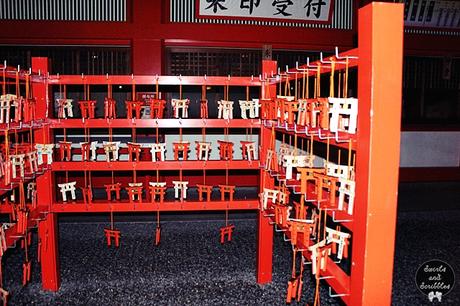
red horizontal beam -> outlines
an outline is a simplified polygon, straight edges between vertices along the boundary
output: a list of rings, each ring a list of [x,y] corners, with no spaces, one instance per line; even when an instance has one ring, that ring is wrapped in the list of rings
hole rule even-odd
[[[51,167],[53,171],[80,171],[84,170],[95,171],[107,171],[154,170],[203,170],[246,169],[259,169],[259,161],[250,162],[246,160],[235,160],[231,161],[211,160],[206,161],[189,160],[185,161],[166,161],[158,162],[146,161],[132,162],[126,161],[108,162],[104,161],[94,162],[84,162],[80,161],[68,162],[53,162]]]
[[[254,119],[249,120],[243,119],[233,119],[229,120],[221,119],[133,119],[114,119],[110,120],[100,118],[102,119],[85,119],[84,121],[81,119],[64,119],[52,121],[51,128],[158,128],[216,128],[260,128],[260,119]]]
[[[109,84],[118,85],[130,85],[134,84],[139,85],[150,85],[158,83],[160,85],[202,85],[223,86],[227,85],[232,86],[261,86],[261,82],[257,76],[253,78],[251,77],[227,76],[167,76],[145,75],[91,75],[82,76],[80,75],[50,75],[48,81],[50,85],[70,84],[75,85],[81,84],[96,85],[105,85]]]
[[[154,212],[159,210],[162,211],[205,211],[230,210],[256,210],[259,206],[259,200],[235,200],[233,201],[212,201],[208,202],[188,201],[181,202],[177,201],[169,202],[165,201],[161,206],[159,203],[152,203],[148,202],[132,204],[127,202],[119,202],[97,201],[90,205],[86,205],[81,203],[71,203],[67,204],[59,203],[54,203],[52,206],[52,212],[57,213],[86,213],[117,212]]]

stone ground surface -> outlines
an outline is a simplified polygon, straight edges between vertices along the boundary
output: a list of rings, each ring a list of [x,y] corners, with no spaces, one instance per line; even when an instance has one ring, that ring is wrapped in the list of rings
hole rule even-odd
[[[10,305],[227,305],[285,305],[285,292],[290,271],[291,257],[290,245],[278,233],[275,237],[273,276],[273,283],[263,286],[257,285],[255,280],[256,240],[256,221],[252,219],[233,220],[236,226],[234,239],[230,244],[222,245],[218,242],[218,230],[223,221],[165,221],[162,228],[162,244],[158,247],[153,246],[153,236],[154,224],[145,222],[120,223],[116,225],[122,232],[121,248],[109,248],[105,245],[103,233],[104,223],[73,223],[61,222],[59,227],[62,283],[59,292],[55,293],[41,291],[38,263],[33,263],[32,283],[23,288],[20,284],[23,252],[18,249],[9,251],[3,260],[5,286],[12,294]],[[460,212],[456,211],[438,212],[410,212],[400,213],[398,219],[394,276],[393,305],[430,305],[426,297],[419,293],[414,284],[415,271],[424,261],[434,258],[445,260],[452,265],[458,275],[460,268]],[[301,305],[313,300],[313,282],[306,269],[303,299]],[[460,305],[460,283],[457,283],[453,292],[444,297],[442,305]],[[327,297],[327,287],[323,285],[321,305],[341,305],[339,300]],[[31,251],[36,252],[35,243]]]

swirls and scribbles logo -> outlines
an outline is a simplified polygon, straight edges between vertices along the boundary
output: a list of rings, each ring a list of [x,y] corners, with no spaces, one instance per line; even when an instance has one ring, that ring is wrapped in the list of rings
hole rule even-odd
[[[453,288],[455,284],[455,275],[454,271],[451,266],[447,263],[443,261],[439,260],[431,260],[422,264],[418,269],[416,273],[416,284],[418,289],[425,295],[426,295],[430,302],[436,301],[441,302],[445,295],[447,295]]]

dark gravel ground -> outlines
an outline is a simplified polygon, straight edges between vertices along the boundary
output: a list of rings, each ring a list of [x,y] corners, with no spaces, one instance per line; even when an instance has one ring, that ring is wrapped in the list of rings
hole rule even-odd
[[[285,305],[285,293],[290,272],[291,258],[290,245],[276,233],[274,245],[273,283],[263,286],[257,285],[255,277],[256,243],[256,221],[250,218],[232,221],[236,226],[234,240],[227,245],[220,245],[218,228],[223,225],[223,221],[165,221],[162,228],[162,243],[158,248],[153,245],[154,224],[145,222],[118,223],[116,227],[123,232],[120,249],[106,247],[104,242],[103,229],[107,223],[78,223],[60,222],[60,239],[61,289],[56,293],[41,291],[39,266],[33,262],[32,282],[24,288],[20,284],[23,252],[19,249],[8,251],[3,260],[5,288],[12,294],[10,305],[229,305]],[[459,275],[460,267],[460,211],[435,212],[405,212],[399,214],[397,228],[396,252],[394,272],[393,305],[430,305],[428,299],[416,290],[414,279],[415,271],[424,261],[435,258],[447,261]],[[310,269],[306,268],[302,305],[313,300],[313,282],[308,273]],[[443,305],[460,305],[460,284],[456,283],[453,292],[443,298]],[[339,300],[327,297],[327,286],[322,287],[322,305],[341,305]],[[35,257],[35,242],[31,249]]]

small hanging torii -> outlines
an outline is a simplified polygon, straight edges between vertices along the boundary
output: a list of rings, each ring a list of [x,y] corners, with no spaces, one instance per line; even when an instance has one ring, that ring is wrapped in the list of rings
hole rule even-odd
[[[115,229],[114,227],[114,223],[113,210],[111,205],[110,216],[110,228],[106,228],[104,229],[104,233],[106,238],[107,246],[111,248],[112,240],[117,248],[118,248],[120,244],[120,240],[121,234],[120,230]]]
[[[146,100],[146,104],[149,105],[150,109],[150,118],[153,119],[162,119],[164,116],[164,110],[166,103],[166,101],[161,99],[161,96],[159,90],[159,78],[157,75],[155,82],[155,98],[151,98]]]
[[[151,157],[153,162],[156,162],[157,160],[161,161],[165,161],[166,145],[166,143],[155,143],[153,144],[149,144],[150,148]]]
[[[136,162],[140,161],[140,155],[142,151],[142,145],[138,143],[133,142],[129,142],[127,143],[128,153],[128,161],[133,162],[131,161],[136,161]]]
[[[72,147],[72,142],[67,141],[63,140],[65,141],[59,141],[59,147],[60,157],[61,161],[71,161],[72,159],[71,153]]]
[[[73,117],[73,109],[72,111],[73,105],[72,106],[73,99],[68,99],[64,98],[62,99],[58,99],[56,100],[58,105],[58,118],[64,119]]]
[[[67,197],[67,193],[70,192],[72,202],[76,200],[76,192],[75,194],[76,188],[76,181],[72,181],[74,182],[70,182],[58,184],[58,186],[60,189],[61,194],[63,202],[67,202],[68,198]]]
[[[258,114],[259,112],[258,110],[260,106],[259,103],[259,99],[254,99],[250,100],[239,100],[239,103],[241,111],[241,115],[242,119],[251,119],[258,118]]]
[[[164,198],[166,191],[166,182],[149,182],[149,187],[151,202],[154,203],[157,199],[158,197],[158,202],[160,205],[163,204]]]
[[[9,124],[10,120],[11,106],[14,100],[17,99],[17,96],[12,94],[4,94],[0,96],[0,124]]]
[[[19,177],[23,179],[25,175],[24,166],[24,162],[25,154],[15,154],[9,156],[11,164],[12,177],[14,180],[17,176],[17,166],[19,169]]]
[[[233,119],[233,101],[221,100],[219,100],[218,103],[218,119],[224,119],[228,120]]]
[[[108,120],[109,119],[115,119],[116,117],[116,102],[112,97],[112,85],[107,74],[106,78],[107,80],[107,97],[105,97],[104,102],[104,118]]]
[[[43,157],[45,156],[47,165],[48,165],[52,164],[53,160],[53,150],[55,145],[53,144],[35,144],[35,149],[37,150],[38,160],[38,165],[43,165],[44,163]]]
[[[97,146],[98,142],[96,141],[93,141],[89,142],[80,142],[81,150],[81,157],[82,161],[96,161],[97,159]]]
[[[143,187],[143,183],[141,182],[131,182],[133,183],[128,183],[127,191],[129,199],[130,204],[138,203],[142,203],[142,197]]]
[[[144,104],[143,101],[140,101],[136,99],[136,87],[134,77],[132,74],[132,91],[131,100],[126,100],[125,102],[127,118],[132,120],[141,118],[141,111]]]
[[[35,151],[32,151],[25,153],[25,155],[29,165],[29,167],[31,174],[36,174],[34,173],[38,172],[38,163],[37,159],[38,159],[37,155],[37,151],[33,150]]]
[[[206,95],[206,91],[207,87],[206,84],[203,84],[202,87],[202,94],[200,102],[200,118],[205,119],[209,118],[208,117],[208,101]]]
[[[103,148],[105,152],[107,162],[114,161],[118,161],[119,155],[119,150],[121,142],[119,141],[103,141]]]
[[[188,99],[172,99],[171,102],[174,112],[174,118],[188,118],[188,109],[190,102],[190,100]]]
[[[172,181],[172,182],[174,186],[174,195],[175,199],[180,199],[182,202],[182,200],[187,198],[188,183],[190,182],[186,181],[178,180],[180,181]]]
[[[337,255],[338,260],[339,259],[346,258],[348,257],[348,252],[349,240],[351,236],[351,234],[340,231],[340,226],[337,226],[337,229],[333,229],[328,227],[326,227],[326,243],[328,244],[332,244],[332,253]]]

